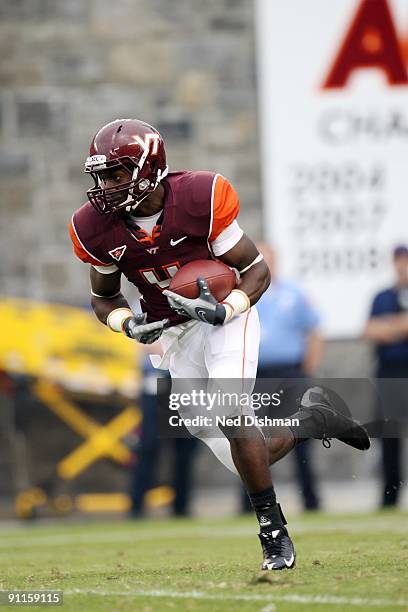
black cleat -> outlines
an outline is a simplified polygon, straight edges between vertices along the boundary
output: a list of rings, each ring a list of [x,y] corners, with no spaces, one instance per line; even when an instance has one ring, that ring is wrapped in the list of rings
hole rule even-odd
[[[277,526],[277,528],[266,531],[262,531],[258,534],[262,547],[264,559],[261,568],[263,570],[273,570],[292,569],[295,565],[296,556],[293,544],[285,527],[281,526]]]
[[[306,390],[301,399],[300,404],[300,409],[297,414],[302,415],[306,418],[314,417],[313,422],[314,431],[312,437],[322,440],[324,445],[330,446],[330,439],[334,437],[346,444],[360,450],[368,450],[370,447],[370,441],[366,428],[350,416],[346,416],[342,412],[332,405],[328,396],[321,387],[315,386]]]

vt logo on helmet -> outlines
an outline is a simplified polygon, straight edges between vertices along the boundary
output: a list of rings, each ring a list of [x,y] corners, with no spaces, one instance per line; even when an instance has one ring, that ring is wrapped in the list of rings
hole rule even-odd
[[[96,183],[87,193],[90,202],[99,213],[105,214],[135,210],[140,203],[153,191],[168,172],[164,144],[161,136],[155,128],[144,122],[134,119],[123,119],[114,121],[101,128],[93,138],[90,149],[90,154],[85,163],[85,172],[90,173]],[[114,178],[118,185],[107,186],[109,175]]]

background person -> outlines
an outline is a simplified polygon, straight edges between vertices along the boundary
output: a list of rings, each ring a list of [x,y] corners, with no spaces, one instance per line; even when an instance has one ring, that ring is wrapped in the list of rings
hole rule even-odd
[[[393,286],[376,294],[371,307],[370,316],[364,331],[364,336],[374,344],[377,361],[376,374],[378,378],[387,378],[404,379],[408,377],[408,246],[400,245],[395,248],[393,254],[393,261],[395,273],[395,282]],[[402,444],[401,439],[393,436],[383,428],[381,441],[382,447],[382,467],[383,488],[381,506],[386,507],[393,506],[397,504],[402,481],[401,466]],[[394,392],[386,403],[388,413],[391,409],[394,414],[387,416],[401,416],[401,411],[407,411],[406,403],[402,400],[400,392]],[[388,386],[388,390],[396,389],[397,384]]]
[[[139,443],[136,449],[137,461],[133,471],[131,487],[131,495],[132,505],[131,512],[133,517],[137,518],[143,515],[144,507],[144,497],[147,492],[158,484],[159,476],[158,472],[163,452],[171,454],[169,479],[175,495],[172,507],[172,514],[176,516],[187,516],[190,512],[189,506],[193,482],[194,461],[198,444],[197,438],[192,437],[186,438],[180,437],[169,440],[165,440],[160,437],[160,410],[157,398],[157,380],[158,376],[169,377],[166,372],[156,370],[152,365],[148,355],[145,355],[143,365],[143,386],[139,402],[140,409],[143,417]]]

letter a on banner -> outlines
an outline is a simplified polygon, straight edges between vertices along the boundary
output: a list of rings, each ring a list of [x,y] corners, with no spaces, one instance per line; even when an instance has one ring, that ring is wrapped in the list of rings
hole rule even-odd
[[[362,0],[332,67],[323,85],[323,89],[340,88],[345,86],[350,76],[355,70],[363,68],[377,68],[383,71],[390,85],[408,84],[407,72],[392,14],[387,0]]]

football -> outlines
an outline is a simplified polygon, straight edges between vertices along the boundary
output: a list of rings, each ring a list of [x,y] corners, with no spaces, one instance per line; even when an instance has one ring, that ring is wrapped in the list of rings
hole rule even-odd
[[[223,301],[236,286],[237,282],[237,277],[234,271],[224,263],[216,260],[197,260],[191,262],[180,268],[171,280],[169,287],[170,290],[184,297],[193,299],[198,297],[199,291],[198,292],[197,278],[201,277],[206,279],[211,292],[218,301]]]

